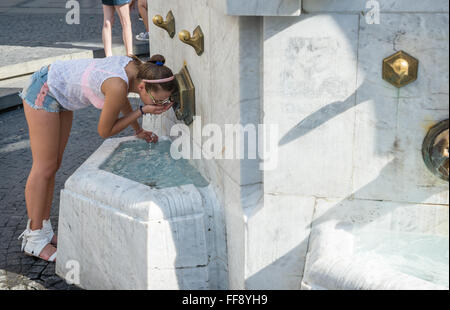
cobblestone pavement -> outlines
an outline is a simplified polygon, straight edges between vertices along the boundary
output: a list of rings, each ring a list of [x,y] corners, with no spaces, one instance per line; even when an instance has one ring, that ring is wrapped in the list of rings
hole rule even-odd
[[[26,227],[27,217],[24,193],[25,186],[32,163],[31,151],[29,141],[28,127],[22,106],[18,109],[0,114],[0,289],[78,289],[74,286],[67,285],[65,281],[55,274],[55,264],[24,255],[20,250],[21,242],[17,238]],[[57,234],[59,203],[59,192],[63,188],[65,180],[105,141],[97,134],[97,125],[99,117],[101,111],[91,106],[74,112],[74,118],[70,137],[64,153],[63,160],[60,170],[56,173],[54,198],[52,207],[51,218],[53,228]],[[129,127],[114,137],[130,136],[134,134],[133,128]],[[132,103],[133,109],[137,109],[136,103]]]
[[[0,67],[6,66],[32,60],[91,50],[96,46],[102,47],[102,35],[103,15],[101,0],[77,0],[80,4],[80,24],[70,25],[66,23],[66,14],[69,10],[65,8],[67,0],[0,0],[0,56]],[[143,23],[138,17],[138,11],[134,8],[131,15],[133,34],[136,35],[145,30]],[[122,30],[119,19],[116,13],[115,23],[113,29],[113,37],[121,42]]]

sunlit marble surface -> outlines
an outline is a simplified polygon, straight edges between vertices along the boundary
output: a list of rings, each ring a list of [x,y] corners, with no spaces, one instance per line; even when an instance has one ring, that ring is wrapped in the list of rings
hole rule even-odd
[[[65,183],[65,187],[61,192],[58,234],[58,257],[56,265],[56,273],[64,278],[68,271],[66,264],[72,261],[78,262],[80,269],[80,286],[86,289],[222,289],[227,287],[227,264],[224,222],[221,209],[213,190],[210,186],[198,188],[191,184],[156,189],[98,168],[111,155],[121,142],[134,141],[136,137],[131,137],[107,139]],[[160,136],[161,142],[166,138]]]

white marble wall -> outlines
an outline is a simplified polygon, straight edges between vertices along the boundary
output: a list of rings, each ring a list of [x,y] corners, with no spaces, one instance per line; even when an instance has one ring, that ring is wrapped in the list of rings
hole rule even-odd
[[[423,139],[431,125],[448,117],[448,58],[444,55],[448,50],[448,14],[387,14],[380,25],[368,25],[358,14],[313,14],[300,17],[296,23],[286,21],[282,18],[265,18],[264,64],[265,68],[264,103],[265,123],[280,123],[280,152],[279,169],[265,173],[265,190],[269,192],[308,195],[323,197],[344,197],[352,195],[357,198],[411,202],[448,203],[446,185],[429,173],[424,165],[420,150]],[[381,60],[398,50],[405,50],[420,60],[419,79],[414,83],[399,90],[381,79]],[[285,171],[292,181],[283,183],[286,176],[278,171]],[[307,176],[307,183],[303,178],[298,176]]]
[[[367,25],[362,18],[360,22],[359,59],[358,79],[363,85],[358,90],[355,111],[355,124],[353,190],[355,198],[423,203],[448,204],[448,184],[441,181],[429,172],[422,159],[421,148],[423,140],[429,128],[438,121],[448,118],[448,84],[449,80],[448,43],[448,14],[411,14],[394,13],[383,16],[383,22],[378,25]],[[408,86],[398,89],[380,79],[382,66],[374,66],[373,63],[399,50],[403,50],[417,58],[419,62],[418,80]]]
[[[411,227],[434,225],[439,232],[448,234],[448,185],[430,174],[423,163],[421,152],[422,142],[429,128],[437,122],[448,117],[448,4],[440,1],[409,2],[403,1],[381,1],[381,24],[368,25],[362,12],[365,1],[312,1],[304,0],[302,16],[293,18],[264,17],[264,123],[279,123],[280,158],[278,170],[264,172],[264,197],[278,195],[276,200],[264,199],[264,209],[286,208],[285,199],[297,201],[297,208],[303,210],[296,222],[303,229],[292,230],[305,237],[298,245],[308,244],[310,228],[327,221],[339,221],[336,215],[345,213],[347,217],[368,218],[381,227],[387,218],[392,220],[387,229],[407,223]],[[420,60],[418,81],[398,90],[381,78],[381,60],[399,50],[404,50]],[[319,213],[321,201],[329,204],[332,212],[324,212],[319,221],[312,222],[314,213]],[[440,220],[429,223],[421,223],[422,213],[437,213]],[[265,229],[265,238],[275,240],[274,249],[279,246],[276,232]],[[377,220],[377,213],[358,207],[368,203],[382,211]],[[306,249],[292,254],[301,265],[305,260]],[[286,267],[285,272],[302,277],[302,270]],[[293,221],[285,215],[283,222],[287,225]],[[390,217],[390,213],[400,212],[402,216]],[[279,255],[273,261],[287,257]]]
[[[448,185],[439,181],[426,170],[420,154],[422,141],[427,131],[435,122],[448,117],[448,2],[439,0],[427,1],[380,1],[381,17],[379,25],[368,25],[363,14],[366,2],[353,0],[304,0],[302,16],[235,17],[232,11],[234,1],[187,0],[151,0],[150,17],[157,13],[163,15],[171,8],[177,20],[177,32],[183,29],[192,31],[199,23],[205,33],[206,51],[199,58],[190,47],[183,44],[177,38],[169,39],[166,32],[151,26],[151,51],[165,54],[169,65],[178,71],[183,62],[187,62],[196,87],[198,115],[202,117],[203,124],[250,123],[279,124],[279,158],[277,170],[260,172],[256,161],[222,160],[199,160],[195,165],[215,185],[225,207],[229,271],[229,288],[234,289],[284,288],[299,289],[303,272],[313,217],[319,201],[373,201],[389,211],[389,206],[398,204],[415,206],[434,213],[433,206],[448,205]],[[401,48],[420,60],[418,81],[398,90],[381,79],[381,60]],[[158,119],[162,132],[167,131],[175,121],[173,115],[166,115]],[[294,14],[264,14],[252,9],[255,15],[298,15]],[[260,0],[248,3],[241,8],[249,8]],[[148,118],[144,124],[152,124]]]
[[[165,16],[170,9],[176,18],[176,32],[186,29],[191,32],[199,24],[205,36],[205,50],[202,56],[198,56],[192,47],[181,42],[176,35],[172,40],[165,31],[151,24],[150,48],[152,54],[160,53],[166,57],[166,64],[177,73],[186,62],[196,88],[196,115],[201,118],[201,127],[211,123],[219,125],[223,133],[225,124],[259,123],[260,87],[259,89],[260,51],[260,19],[256,17],[244,17],[226,16],[226,1],[193,0],[189,1],[151,1],[149,8],[149,19],[158,14]],[[227,230],[229,284],[230,288],[244,288],[245,256],[245,229],[243,205],[252,205],[258,202],[262,193],[261,186],[261,174],[258,169],[258,161],[247,160],[201,159],[192,162],[205,177],[213,184],[225,210]],[[143,127],[162,135],[169,135],[171,126],[178,123],[172,110],[161,116],[144,117]],[[188,129],[195,148],[200,148],[206,137],[200,141],[193,137],[194,123]],[[220,148],[216,153],[223,152]]]

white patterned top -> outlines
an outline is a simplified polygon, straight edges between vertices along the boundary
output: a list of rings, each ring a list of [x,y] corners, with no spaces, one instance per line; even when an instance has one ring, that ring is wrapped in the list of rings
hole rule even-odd
[[[128,78],[124,67],[133,59],[126,56],[112,56],[112,57],[92,59],[83,59],[60,61],[55,61],[50,67],[47,81],[50,92],[61,105],[65,108],[72,111],[87,107],[91,104],[98,109],[102,109],[104,104],[105,97],[101,90],[101,86],[106,79],[113,77],[118,77],[124,80],[128,84]]]

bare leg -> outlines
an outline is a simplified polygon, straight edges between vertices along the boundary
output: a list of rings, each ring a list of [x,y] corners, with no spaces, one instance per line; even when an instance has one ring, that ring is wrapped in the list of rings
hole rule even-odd
[[[126,54],[129,55],[133,54],[132,28],[130,14],[130,9],[129,4],[125,4],[120,6],[115,6],[115,9],[119,16],[122,27],[123,33],[123,39],[126,51]]]
[[[104,43],[105,56],[108,57],[112,56],[112,29],[114,22],[114,8],[113,6],[109,6],[103,5],[104,20],[103,24],[102,35],[103,45]]]
[[[148,15],[147,4],[147,0],[138,0],[138,6],[139,12],[143,20],[145,27],[146,31],[149,32]]]
[[[59,113],[60,117],[60,131],[59,150],[57,163],[57,167],[58,171],[61,165],[64,152],[66,146],[70,135],[70,131],[72,126],[73,115],[73,111],[63,111]],[[55,180],[55,176],[53,176],[50,182],[49,189],[47,194],[46,205],[46,211],[44,217],[47,221],[50,217],[50,213],[52,205],[53,199]],[[52,243],[55,244],[57,243],[57,239],[56,235],[52,238]]]
[[[52,204],[54,190],[55,180],[55,176],[53,176],[49,182],[48,191],[46,197],[46,207],[44,215],[44,219],[47,220],[50,218],[50,212]]]
[[[36,110],[29,106],[27,103],[23,102],[24,111],[29,129],[30,143],[33,161],[32,167],[26,183],[25,192],[25,197],[28,216],[31,220],[30,228],[33,230],[41,229],[43,220],[46,212],[47,195],[51,180],[54,176],[57,170],[57,163],[60,134],[60,118],[59,113],[54,113],[41,110]],[[39,255],[46,260],[57,250],[49,243]]]

